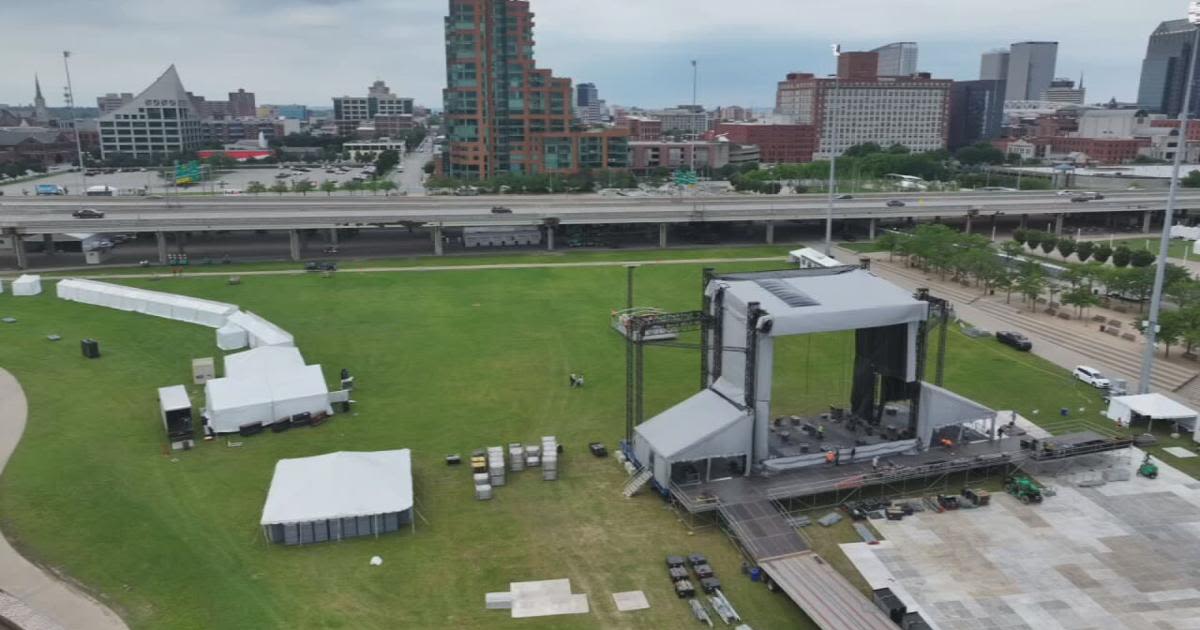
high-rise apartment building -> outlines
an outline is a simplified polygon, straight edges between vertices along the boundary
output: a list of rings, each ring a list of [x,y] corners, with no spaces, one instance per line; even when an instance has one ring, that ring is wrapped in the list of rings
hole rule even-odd
[[[1081,82],[1077,88],[1075,81],[1067,78],[1057,78],[1052,81],[1050,86],[1043,94],[1041,100],[1049,102],[1081,105],[1085,102],[1086,92]]]
[[[815,157],[821,158],[841,154],[851,146],[870,142],[885,146],[900,144],[915,152],[945,148],[947,139],[951,80],[934,80],[922,72],[910,77],[863,77],[862,68],[853,63],[841,64],[838,78],[819,78],[807,73],[791,73],[777,88],[777,113],[794,123],[815,126],[819,142]]]
[[[598,125],[604,123],[608,116],[608,110],[606,102],[599,98],[599,91],[594,83],[581,83],[576,86],[576,114],[581,123],[588,125]]]
[[[709,113],[701,106],[681,105],[677,107],[651,112],[651,115],[661,121],[664,132],[681,134],[685,136],[697,137],[709,130],[711,121]]]
[[[1008,49],[1001,49],[983,53],[981,61],[979,80],[990,80],[1007,81],[1009,69],[1010,53]]]
[[[918,44],[914,42],[895,42],[876,48],[871,51],[878,54],[877,76],[911,76],[917,72],[918,54]]]
[[[1006,101],[1040,100],[1050,86],[1055,76],[1058,46],[1058,42],[1022,42],[1011,45],[1008,65]]]
[[[256,117],[257,111],[255,94],[240,88],[235,92],[228,93],[229,103],[229,112],[232,117],[249,118]]]
[[[106,159],[115,154],[122,154],[137,158],[172,154],[198,148],[203,141],[201,117],[194,108],[192,97],[184,88],[173,64],[149,87],[123,106],[99,117],[99,126],[102,157]]]
[[[576,100],[576,105],[580,107],[586,107],[595,102],[599,101],[599,93],[598,89],[594,83],[581,83],[576,86],[577,97]]]
[[[1186,19],[1163,21],[1150,35],[1141,73],[1137,105],[1152,112],[1165,114],[1172,117],[1178,116],[1182,111],[1188,65],[1192,54],[1195,29]],[[1194,89],[1191,105],[1193,118],[1200,115],[1200,81]]]
[[[443,154],[442,170],[446,175],[467,178],[485,178],[500,174],[570,173],[585,169],[624,168],[628,162],[627,130],[619,129],[591,132],[573,131],[573,91],[570,79],[554,77],[551,70],[538,68],[534,59],[533,16],[529,2],[520,0],[450,0],[445,25],[447,81],[444,93],[444,119],[448,148]]]
[[[950,115],[949,128],[947,136],[947,148],[954,150],[983,141],[999,138],[1004,118],[1003,112],[1006,87],[1003,80],[955,81],[951,88]]]

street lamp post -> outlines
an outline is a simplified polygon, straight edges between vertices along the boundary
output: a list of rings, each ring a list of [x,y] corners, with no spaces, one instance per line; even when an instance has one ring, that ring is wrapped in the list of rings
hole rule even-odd
[[[81,186],[80,193],[86,196],[86,180],[85,167],[80,137],[79,122],[77,118],[69,65],[70,51],[62,51],[67,84],[67,88],[65,93],[66,103],[70,110],[70,114],[74,133],[77,152]]]
[[[1189,64],[1180,119],[1179,135],[1174,158],[1167,203],[1165,209],[1158,257],[1156,262],[1155,277],[1149,313],[1145,328],[1146,343],[1143,354],[1138,393],[1145,394],[1150,392],[1150,380],[1155,357],[1158,326],[1170,240],[1170,232],[1177,198],[1182,160],[1187,150],[1188,132],[1192,92],[1198,52],[1200,52],[1200,13],[1200,0],[1192,0],[1189,5],[1188,20],[1194,29],[1191,60]]]
[[[832,48],[835,64],[835,71],[833,88],[828,94],[824,108],[825,114],[825,125],[831,129],[829,151],[829,162],[828,203],[826,216],[825,237],[825,255],[832,256],[832,240],[835,194],[836,172],[836,150],[838,131],[833,118],[832,97],[838,86],[837,62],[840,58],[841,49],[840,44],[833,44]]]

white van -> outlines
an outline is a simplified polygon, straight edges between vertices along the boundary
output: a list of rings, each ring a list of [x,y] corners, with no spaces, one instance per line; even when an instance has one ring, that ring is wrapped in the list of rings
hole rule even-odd
[[[1099,371],[1093,368],[1085,366],[1075,366],[1073,374],[1077,379],[1094,387],[1101,389],[1108,389],[1111,385],[1110,380]]]

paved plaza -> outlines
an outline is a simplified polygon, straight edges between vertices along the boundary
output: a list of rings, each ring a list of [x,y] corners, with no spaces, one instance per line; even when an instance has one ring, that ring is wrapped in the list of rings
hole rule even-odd
[[[990,507],[941,513],[924,512],[900,521],[872,521],[886,539],[878,545],[855,543],[841,546],[873,588],[892,588],[911,609],[918,609],[935,627],[945,629],[1109,630],[1121,628],[1155,630],[1200,629],[1200,482],[1160,461],[1160,478],[1149,480],[1133,475],[1143,456],[1137,449],[1124,454],[1107,456],[1122,477],[1128,471],[1128,481],[1108,482],[1098,487],[1076,487],[1077,482],[1102,476],[1101,470],[1085,470],[1044,480],[1058,492],[1039,505],[1023,505],[1008,495],[994,495]]]

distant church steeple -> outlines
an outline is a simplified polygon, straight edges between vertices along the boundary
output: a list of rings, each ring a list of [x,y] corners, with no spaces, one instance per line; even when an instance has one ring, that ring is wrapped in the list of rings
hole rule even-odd
[[[35,88],[34,111],[34,118],[38,121],[49,121],[49,114],[47,109],[45,100],[40,87],[40,80],[35,73]]]

